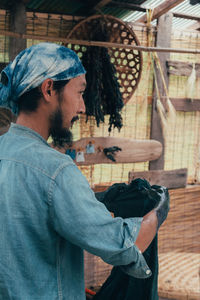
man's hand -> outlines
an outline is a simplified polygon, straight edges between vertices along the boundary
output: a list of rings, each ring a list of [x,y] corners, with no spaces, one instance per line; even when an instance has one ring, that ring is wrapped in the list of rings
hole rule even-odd
[[[166,187],[153,185],[150,190],[147,190],[152,199],[156,200],[157,203],[154,209],[144,216],[143,219],[139,233],[137,238],[135,244],[141,251],[142,252],[144,252],[150,244],[155,236],[157,232],[157,231],[166,218],[168,214],[169,208],[169,199],[170,199],[168,191]]]
[[[165,220],[167,217],[170,207],[170,197],[168,191],[168,190],[166,187],[153,185],[152,188],[153,189],[156,191],[159,197],[158,203],[157,204],[154,209],[156,212],[157,217],[158,221],[158,222],[157,231],[161,225]]]

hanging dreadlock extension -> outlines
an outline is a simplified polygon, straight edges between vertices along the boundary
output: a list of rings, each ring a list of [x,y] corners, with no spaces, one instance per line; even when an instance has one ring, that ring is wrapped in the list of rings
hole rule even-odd
[[[104,122],[104,115],[110,115],[109,122],[109,126],[108,130],[109,132],[116,127],[120,130],[122,126],[122,122],[121,111],[124,104],[120,90],[120,86],[116,75],[116,71],[115,67],[111,62],[109,53],[107,48],[103,47],[88,47],[82,58],[82,62],[87,72],[86,74],[87,86],[84,97],[86,108],[87,121],[89,116],[95,116],[97,126],[99,126],[100,122]],[[95,27],[92,32],[90,38],[91,40],[102,41],[108,41],[108,34],[105,28],[105,22],[107,21],[98,20]]]
[[[108,131],[110,132],[112,129],[112,125],[114,129],[116,126],[120,132],[122,126],[122,118],[120,114],[122,108],[123,108],[124,104],[122,99],[122,95],[120,91],[120,86],[116,75],[116,71],[115,67],[110,61],[110,57],[108,53],[108,51],[102,51],[102,56],[103,60],[102,67],[102,73],[103,85],[105,92],[105,97],[103,100],[103,108],[104,114],[108,114],[110,115],[109,122],[109,127]]]
[[[84,94],[84,98],[86,109],[86,113],[87,117],[90,116],[95,116],[97,124],[98,127],[100,123],[100,121],[104,122],[104,115],[101,109],[100,101],[102,96],[101,81],[102,83],[101,63],[100,59],[98,59],[100,56],[100,51],[99,47],[88,47],[87,51],[83,54],[82,62],[87,72],[86,75],[87,87]],[[95,63],[95,68],[94,66]]]

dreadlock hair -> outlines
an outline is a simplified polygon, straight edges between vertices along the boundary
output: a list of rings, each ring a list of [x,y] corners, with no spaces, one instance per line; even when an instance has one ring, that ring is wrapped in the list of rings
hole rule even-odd
[[[35,88],[34,88],[20,96],[18,100],[18,108],[19,112],[23,112],[30,113],[36,111],[39,105],[40,100],[42,97],[41,85]],[[53,84],[53,89],[58,93],[62,91],[64,87],[69,81],[70,80],[61,80],[59,81],[54,81]]]

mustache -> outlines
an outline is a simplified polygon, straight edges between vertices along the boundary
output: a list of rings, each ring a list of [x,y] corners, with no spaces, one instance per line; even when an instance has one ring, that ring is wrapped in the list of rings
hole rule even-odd
[[[71,123],[75,122],[76,121],[80,119],[78,118],[80,117],[76,116],[72,118]]]

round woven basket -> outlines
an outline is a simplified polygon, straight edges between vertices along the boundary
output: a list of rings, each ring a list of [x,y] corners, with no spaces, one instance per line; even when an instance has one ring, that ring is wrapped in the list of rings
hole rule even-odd
[[[69,34],[67,38],[71,39],[84,40],[94,40],[93,34],[93,29],[101,22],[103,22],[108,35],[106,42],[114,43],[118,43],[128,45],[140,45],[138,40],[135,34],[131,28],[122,21],[112,16],[108,15],[103,16],[101,15],[95,15],[83,20],[75,26]],[[137,50],[118,48],[113,47],[108,49],[111,61],[115,66],[117,73],[118,80],[121,87],[120,90],[121,91],[124,103],[125,103],[130,99],[134,92],[139,82],[141,76],[142,66],[142,53]],[[68,44],[65,46],[69,47],[75,51],[81,59],[83,53],[87,50],[87,46],[84,46],[72,44]]]

